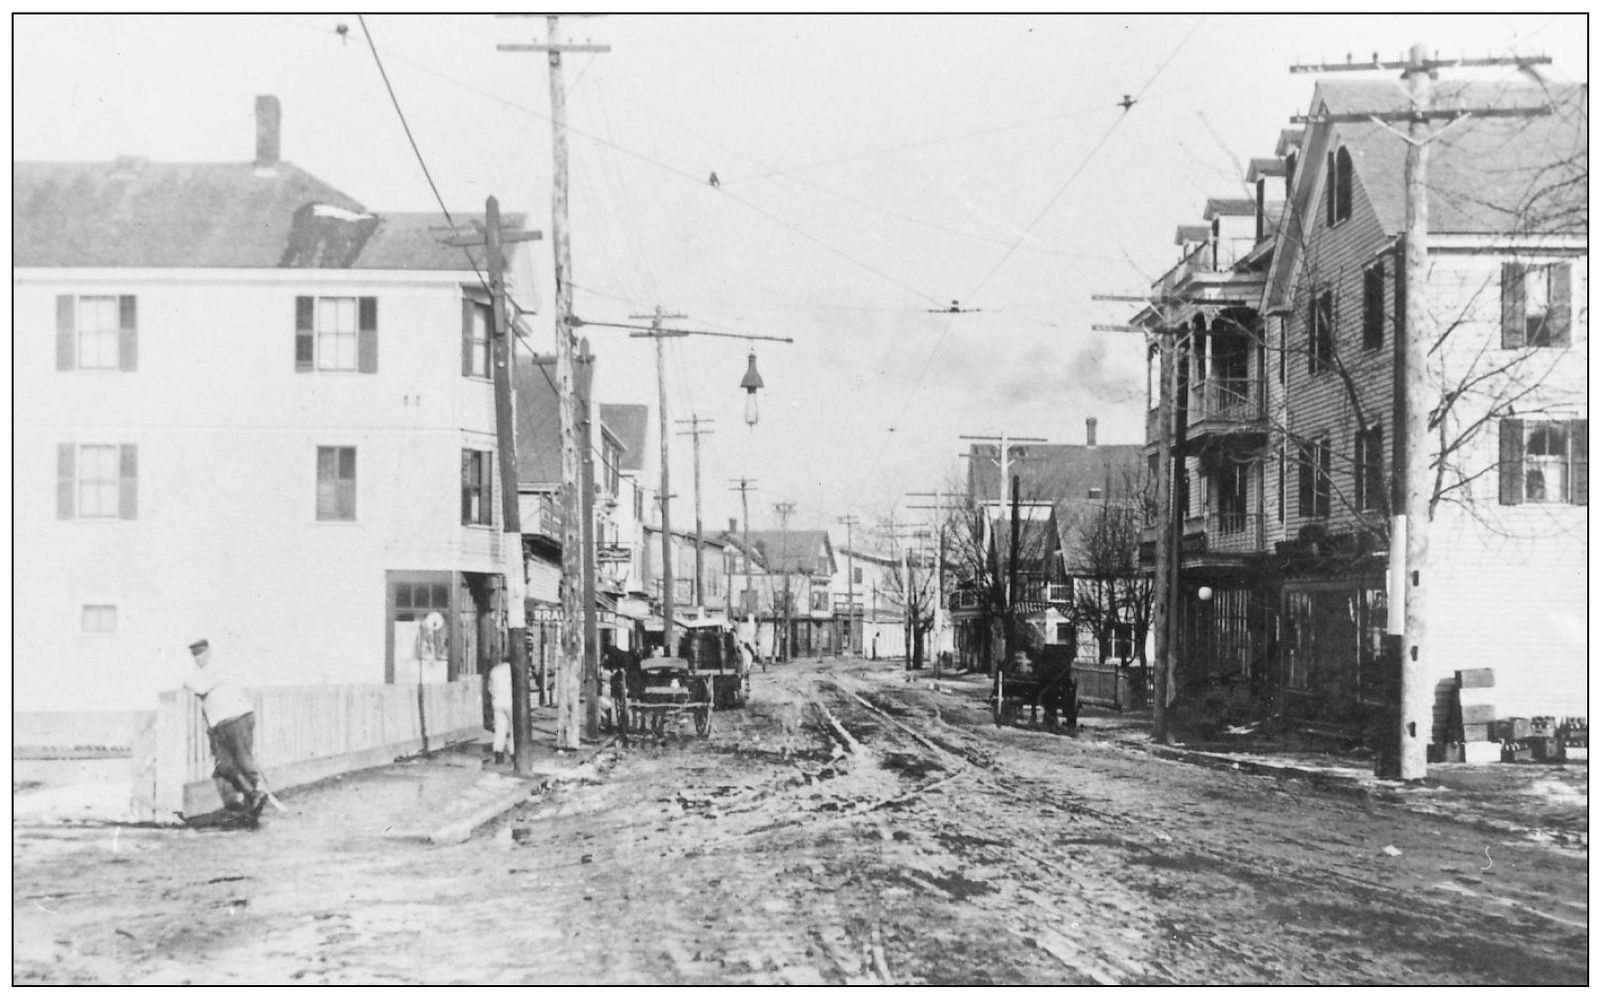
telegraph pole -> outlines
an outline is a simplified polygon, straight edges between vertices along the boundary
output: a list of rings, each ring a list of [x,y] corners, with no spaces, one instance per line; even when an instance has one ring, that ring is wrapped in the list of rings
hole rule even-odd
[[[518,470],[514,431],[513,331],[508,327],[503,243],[539,240],[542,232],[503,230],[496,196],[487,197],[485,220],[481,234],[450,237],[445,243],[457,247],[482,246],[486,253],[494,337],[498,341],[494,369],[495,409],[504,528],[504,559],[508,570],[505,585],[505,609],[511,681],[514,688],[512,716],[516,775],[531,774],[529,668],[526,639],[524,552],[518,495]]]
[[[748,494],[756,480],[744,477],[734,480],[738,485],[736,490],[741,493],[743,512],[743,536],[745,571],[745,582],[744,613],[752,620],[758,611],[757,604],[754,600],[752,562],[750,547],[748,501]],[[757,643],[758,629],[753,632]]]
[[[582,601],[583,572],[580,528],[591,526],[582,516],[575,410],[575,337],[570,319],[573,308],[569,228],[568,137],[566,99],[560,54],[567,52],[609,52],[610,46],[561,44],[558,40],[558,15],[546,15],[548,43],[497,45],[498,51],[545,52],[548,57],[554,165],[552,195],[556,297],[555,323],[561,459],[562,605],[561,646],[555,684],[558,723],[556,747],[573,750],[581,745],[581,695],[584,615]]]
[[[663,341],[667,337],[683,336],[688,332],[664,329],[662,325],[664,319],[686,319],[684,314],[666,314],[661,306],[656,306],[652,315],[631,315],[634,320],[648,319],[653,323],[650,330],[632,332],[631,337],[651,337],[655,343],[659,406],[661,487],[658,499],[660,505],[662,570],[661,608],[664,626],[664,645],[667,658],[675,656],[674,604],[675,592],[669,505],[671,497],[669,475],[668,408]]]
[[[1403,446],[1394,468],[1397,475],[1391,549],[1388,634],[1399,635],[1400,683],[1395,751],[1377,770],[1381,776],[1411,781],[1425,778],[1432,724],[1432,695],[1427,674],[1427,570],[1431,560],[1429,537],[1432,462],[1436,454],[1428,427],[1436,402],[1428,355],[1437,335],[1429,310],[1428,232],[1429,228],[1428,149],[1440,135],[1429,132],[1430,120],[1458,122],[1465,118],[1542,116],[1551,112],[1549,107],[1497,107],[1438,110],[1431,106],[1431,80],[1439,68],[1466,66],[1517,66],[1523,68],[1552,62],[1545,56],[1442,60],[1431,58],[1423,43],[1414,45],[1407,62],[1372,62],[1291,66],[1292,73],[1401,69],[1410,95],[1410,110],[1292,117],[1293,124],[1374,122],[1407,142],[1405,170],[1406,201],[1404,239],[1405,341],[1399,403],[1404,424]],[[1409,123],[1406,136],[1389,125],[1393,121]]]
[[[783,564],[784,592],[784,634],[782,640],[784,650],[779,660],[785,662],[792,659],[794,650],[791,625],[793,609],[793,598],[791,592],[791,573]],[[787,545],[787,529],[788,519],[795,510],[795,504],[790,502],[780,502],[773,505],[773,509],[781,519],[781,530],[783,537],[783,547],[778,550],[779,563],[786,559]]]
[[[859,522],[855,515],[845,515],[837,518],[837,522],[846,526],[846,559],[848,599],[847,610],[849,618],[850,646],[853,647],[855,624],[855,592],[853,546],[853,529]]]
[[[679,436],[691,436],[693,440],[695,496],[695,582],[694,605],[696,610],[701,613],[703,605],[704,572],[703,555],[703,533],[701,511],[701,478],[700,437],[711,434],[713,430],[701,429],[699,424],[708,424],[709,420],[701,418],[695,413],[690,419],[678,420],[677,423],[691,425],[691,430],[679,432]]]

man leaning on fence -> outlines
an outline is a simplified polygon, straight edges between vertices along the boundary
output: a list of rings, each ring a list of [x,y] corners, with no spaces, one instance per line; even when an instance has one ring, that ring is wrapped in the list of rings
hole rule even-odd
[[[189,646],[195,668],[183,684],[201,698],[215,764],[213,774],[227,810],[244,812],[253,822],[257,819],[268,799],[253,752],[254,716],[251,701],[226,664],[214,663],[208,641],[202,638]]]

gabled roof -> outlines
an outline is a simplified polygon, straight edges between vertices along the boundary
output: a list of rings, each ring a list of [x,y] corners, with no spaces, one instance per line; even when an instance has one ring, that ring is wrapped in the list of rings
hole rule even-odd
[[[750,531],[750,545],[763,556],[768,571],[776,573],[817,574],[817,550],[825,549],[829,564],[829,571],[836,571],[830,537],[826,530],[791,530],[787,531]],[[737,542],[741,548],[741,534]]]
[[[1432,234],[1495,235],[1535,233],[1586,235],[1586,86],[1552,81],[1546,88],[1533,83],[1444,80],[1432,83],[1432,106],[1442,108],[1553,106],[1551,115],[1525,118],[1470,118],[1450,127],[1431,146],[1428,165],[1429,229]],[[1356,181],[1381,230],[1390,239],[1405,230],[1405,141],[1374,123],[1320,123],[1308,125],[1292,207],[1286,212],[1270,287],[1269,305],[1289,305],[1303,240],[1300,231],[1313,225],[1321,208],[1330,139],[1347,149]],[[1311,115],[1408,110],[1409,96],[1395,80],[1324,81],[1315,86]]]
[[[441,216],[425,213],[374,213],[352,198],[287,161],[262,170],[250,163],[161,163],[128,157],[112,163],[13,163],[13,265],[19,267],[146,268],[336,268],[358,270],[471,271],[464,249],[439,244],[451,233]],[[484,253],[471,248],[474,266],[484,269]],[[520,226],[522,215],[506,215],[507,222]]]
[[[1432,101],[1437,108],[1555,106],[1553,114],[1532,118],[1473,118],[1455,125],[1437,138],[1429,153],[1430,227],[1431,233],[1501,233],[1525,231],[1544,216],[1568,220],[1568,232],[1585,234],[1587,215],[1584,185],[1553,189],[1569,170],[1560,166],[1579,154],[1578,167],[1584,174],[1587,124],[1585,87],[1559,83],[1546,90],[1532,83],[1443,81],[1432,84]],[[1405,227],[1404,141],[1377,125],[1368,123],[1334,125],[1385,232],[1397,233]],[[1411,108],[1406,91],[1394,81],[1379,80],[1347,83],[1319,82],[1315,102],[1329,113],[1401,111]],[[1549,233],[1568,233],[1555,225]]]
[[[599,404],[599,415],[602,421],[622,443],[621,469],[627,471],[642,471],[644,467],[644,454],[649,410],[648,406],[639,404]]]
[[[1137,476],[1143,469],[1143,445],[1104,444],[1100,445],[1039,444],[1012,448],[1011,469],[1019,478],[1020,498],[1025,501],[1062,502],[1087,499],[1091,489],[1111,490],[1122,486],[1126,475]],[[973,443],[968,461],[968,495],[974,502],[999,500],[999,470],[995,460],[999,449],[994,445]]]

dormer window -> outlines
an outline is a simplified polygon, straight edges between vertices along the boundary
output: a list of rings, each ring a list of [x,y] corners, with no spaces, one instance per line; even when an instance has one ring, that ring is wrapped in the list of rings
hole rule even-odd
[[[1335,226],[1350,218],[1352,210],[1352,168],[1348,151],[1342,146],[1329,154],[1326,175],[1326,210],[1328,225]]]

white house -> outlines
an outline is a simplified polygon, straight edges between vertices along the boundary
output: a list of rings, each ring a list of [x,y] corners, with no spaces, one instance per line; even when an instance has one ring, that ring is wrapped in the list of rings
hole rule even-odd
[[[208,637],[218,654],[244,663],[258,684],[368,683],[472,677],[500,641],[504,561],[482,257],[440,244],[449,231],[435,215],[376,213],[278,156],[278,100],[257,100],[257,160],[239,163],[15,163],[13,193],[15,710],[139,710],[176,684],[189,641]],[[440,636],[422,635],[420,621],[432,611],[449,620]]]

